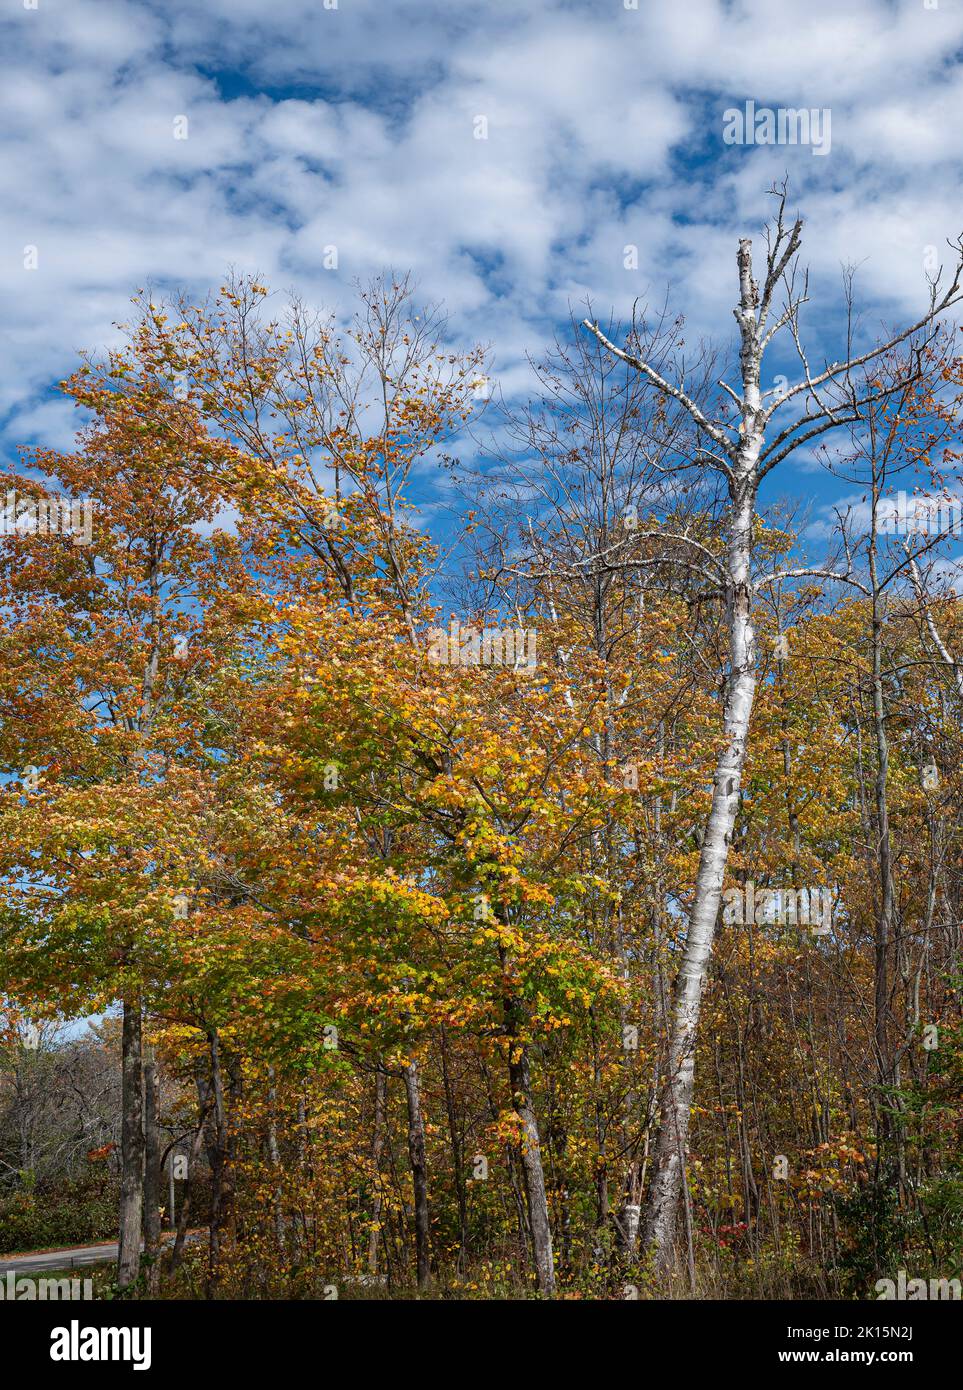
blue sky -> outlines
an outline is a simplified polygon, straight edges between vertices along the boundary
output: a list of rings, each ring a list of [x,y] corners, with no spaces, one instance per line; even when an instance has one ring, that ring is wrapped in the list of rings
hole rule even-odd
[[[602,315],[648,296],[687,314],[690,335],[732,345],[736,238],[757,232],[767,211],[766,187],[789,172],[795,204],[807,219],[803,257],[812,272],[807,324],[811,360],[837,355],[840,264],[855,262],[865,332],[918,314],[925,301],[924,257],[963,230],[959,182],[963,141],[963,6],[959,0],[748,0],[639,0],[635,10],[623,0],[464,0],[156,0],[34,0],[4,0],[0,41],[8,62],[0,94],[4,153],[0,175],[0,282],[4,304],[0,420],[7,455],[18,444],[67,445],[77,417],[50,389],[82,349],[104,347],[139,286],[182,287],[200,294],[221,283],[228,264],[343,312],[351,306],[351,282],[388,266],[413,272],[426,298],[445,300],[455,338],[492,344],[495,379],[508,398],[524,393],[530,380],[524,354],[538,352],[586,295]],[[723,143],[723,111],[752,99],[759,106],[831,109],[831,149],[822,157],[806,146],[736,146]],[[775,490],[827,501],[832,487],[801,460],[776,481]],[[338,246],[338,270],[323,269],[323,248]],[[638,270],[624,268],[625,246],[638,247]],[[37,270],[23,268],[26,246],[37,247]],[[175,121],[185,115],[189,138],[175,139]],[[478,117],[486,118],[488,139],[476,139]]]

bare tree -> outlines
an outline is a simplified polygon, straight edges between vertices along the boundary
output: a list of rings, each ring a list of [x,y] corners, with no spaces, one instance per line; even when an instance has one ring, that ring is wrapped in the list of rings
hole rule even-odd
[[[629,345],[621,349],[587,318],[584,325],[608,350],[640,372],[658,393],[686,409],[706,442],[698,450],[703,467],[721,472],[728,488],[722,585],[725,603],[727,671],[723,703],[724,740],[718,756],[686,937],[674,994],[667,1075],[661,1101],[661,1122],[643,1232],[660,1271],[674,1265],[677,1210],[683,1187],[694,1084],[695,1051],[703,987],[714,938],[739,795],[756,684],[757,658],[753,620],[756,587],[778,576],[752,577],[753,528],[757,518],[757,495],[762,480],[798,448],[833,429],[859,419],[869,405],[904,389],[919,371],[920,342],[906,377],[856,386],[854,371],[877,361],[933,325],[935,320],[960,300],[963,242],[955,242],[956,268],[947,289],[941,291],[939,275],[931,283],[928,310],[917,322],[863,353],[853,354],[851,336],[844,358],[813,374],[801,340],[800,309],[808,298],[808,277],[797,272],[803,220],[785,221],[786,185],[773,190],[779,208],[766,233],[767,251],[762,285],[753,276],[752,239],[741,238],[738,251],[739,300],[733,311],[739,328],[739,390],[719,382],[738,412],[738,427],[708,416],[683,387],[672,382]],[[786,390],[762,390],[762,369],[767,348],[783,329],[790,333],[802,368],[802,379]],[[826,572],[802,569],[782,576],[810,574],[839,577]],[[777,292],[786,295],[781,309],[775,307]],[[777,428],[775,416],[789,421]]]

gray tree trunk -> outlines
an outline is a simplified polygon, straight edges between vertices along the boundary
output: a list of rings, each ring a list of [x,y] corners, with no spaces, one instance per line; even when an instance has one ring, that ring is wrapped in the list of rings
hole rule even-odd
[[[120,1190],[118,1269],[117,1283],[120,1288],[126,1288],[138,1277],[140,1265],[145,1147],[143,1121],[142,1021],[140,999],[126,999],[123,1004],[122,1051],[121,1183]]]
[[[408,1147],[413,1181],[417,1284],[419,1288],[424,1288],[430,1280],[430,1237],[425,1134],[421,1103],[420,1073],[417,1062],[413,1060],[404,1068],[403,1074],[408,1108]]]
[[[521,1159],[538,1289],[547,1298],[555,1293],[554,1259],[546,1189],[537,1121],[531,1101],[531,1079],[527,1050],[513,1040],[510,1045],[509,1070],[514,1106],[522,1125]]]
[[[145,1160],[143,1189],[145,1254],[151,1260],[150,1275],[151,1288],[156,1290],[158,1271],[157,1261],[161,1234],[161,1139],[159,1123],[159,1082],[156,1063],[152,1048],[145,1050],[143,1071],[144,1093]]]
[[[170,1261],[169,1276],[173,1276],[181,1259],[191,1212],[191,1178],[195,1174],[197,1165],[204,1142],[205,1130],[211,1103],[201,1100],[198,1123],[190,1150],[187,1175],[184,1185],[180,1211],[178,1215],[176,1234]],[[171,1153],[169,1162],[173,1162],[174,1155]]]

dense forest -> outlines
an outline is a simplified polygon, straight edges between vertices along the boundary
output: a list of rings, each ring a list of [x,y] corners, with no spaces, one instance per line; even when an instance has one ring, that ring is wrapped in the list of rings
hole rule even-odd
[[[692,344],[673,312],[605,324],[590,307],[533,364],[526,402],[493,391],[488,348],[462,349],[406,276],[389,273],[358,289],[355,318],[344,323],[239,274],[206,300],[138,294],[116,349],[81,360],[61,389],[83,410],[74,450],[32,449],[2,480],[17,514],[0,543],[0,983],[0,1245],[8,1251],[119,1237],[114,1284],[128,1296],[286,1298],[875,1298],[879,1279],[959,1277],[963,1256],[963,629],[950,475],[958,460],[963,367],[952,322],[960,275],[933,280],[929,309],[876,343],[856,336],[850,280],[841,292],[839,357],[818,365],[804,348],[802,232],[779,189],[767,238],[740,242],[732,271],[738,343]],[[800,497],[820,467],[860,493],[817,547]],[[90,534],[48,526],[52,497],[94,499]],[[448,510],[441,538],[424,529],[425,500]]]

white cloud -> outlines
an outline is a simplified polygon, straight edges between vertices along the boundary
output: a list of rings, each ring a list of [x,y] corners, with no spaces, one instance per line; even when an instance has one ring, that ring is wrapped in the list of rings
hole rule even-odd
[[[37,11],[9,12],[3,28],[11,72],[0,93],[6,148],[0,185],[0,283],[7,317],[0,406],[22,442],[40,442],[46,428],[61,434],[62,417],[38,408],[50,384],[70,369],[78,349],[106,344],[133,291],[148,282],[202,291],[219,284],[229,263],[338,308],[348,303],[350,282],[388,265],[413,270],[426,296],[445,299],[460,337],[494,343],[498,376],[520,386],[525,351],[537,352],[574,303],[590,294],[599,312],[628,312],[636,295],[662,302],[666,286],[691,319],[690,335],[730,339],[736,237],[759,229],[766,212],[765,188],[789,169],[795,199],[808,218],[804,254],[812,270],[811,327],[815,357],[832,351],[840,261],[859,261],[867,329],[922,304],[924,249],[960,232],[954,173],[963,145],[963,78],[952,62],[963,35],[963,10],[948,0],[936,10],[878,0],[795,0],[623,5],[616,0],[525,7],[508,0],[454,6],[441,0],[342,0],[335,11],[313,0],[166,0],[44,0]],[[751,98],[765,105],[832,107],[832,154],[818,160],[805,148],[726,147],[721,140],[722,110]],[[322,268],[323,247],[338,246],[338,273]],[[639,270],[622,265],[625,245],[638,246]],[[39,269],[22,268],[27,245],[38,247]],[[174,119],[188,117],[189,138],[175,140]],[[488,140],[473,138],[478,115],[488,119]]]

